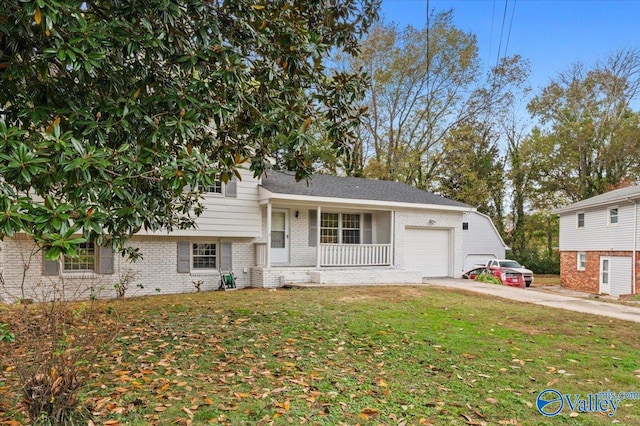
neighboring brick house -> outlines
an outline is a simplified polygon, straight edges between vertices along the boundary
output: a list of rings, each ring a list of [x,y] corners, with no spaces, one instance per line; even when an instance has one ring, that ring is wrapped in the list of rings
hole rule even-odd
[[[421,283],[423,277],[459,277],[462,269],[462,213],[476,210],[469,206],[401,183],[321,175],[315,175],[310,183],[298,182],[288,173],[270,171],[261,179],[255,178],[245,169],[240,180],[212,186],[204,196],[205,211],[197,220],[197,228],[166,233],[139,233],[129,243],[142,251],[143,259],[133,264],[107,249],[87,244],[82,248],[83,257],[65,260],[62,265],[45,261],[42,253],[36,252],[33,242],[20,235],[4,241],[0,255],[4,284],[0,289],[0,299],[8,301],[23,297],[41,300],[51,298],[50,289],[64,287],[65,297],[114,297],[114,284],[129,280],[127,295],[137,295],[194,292],[199,281],[201,290],[217,289],[221,270],[232,271],[236,277],[238,287],[277,287],[291,283],[306,282],[346,284],[353,283]]]
[[[637,293],[637,269],[639,260],[638,253],[638,203],[640,199],[640,185],[615,190],[572,204],[554,211],[560,217],[560,236],[559,247],[561,263],[561,286],[595,294],[608,294],[614,296],[633,294]]]

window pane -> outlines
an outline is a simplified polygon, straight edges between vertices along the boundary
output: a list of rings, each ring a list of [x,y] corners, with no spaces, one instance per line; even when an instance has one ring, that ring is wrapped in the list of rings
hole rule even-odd
[[[342,214],[342,244],[360,244],[360,214]]]
[[[585,217],[584,213],[579,213],[577,217],[577,226],[580,227],[584,227],[585,221]]]
[[[280,231],[285,229],[285,213],[283,212],[274,212],[272,213],[271,228],[274,230],[278,230]]]
[[[322,213],[321,216],[320,242],[324,244],[335,244],[339,243],[338,237],[339,233],[339,213]]]
[[[343,229],[359,229],[360,225],[360,215],[358,214],[343,214],[342,217],[342,223]]]
[[[338,228],[339,220],[339,214],[337,213],[322,213],[321,216],[321,227],[324,228]]]
[[[220,177],[218,174],[212,184],[204,187],[204,192],[209,193],[213,193],[222,194],[222,182]]]
[[[337,228],[335,229],[321,229],[321,243],[326,244],[337,244],[338,242],[338,230]]]
[[[360,231],[358,230],[353,230],[343,229],[342,234],[342,243],[345,244],[360,244]]]
[[[93,271],[95,264],[95,249],[93,243],[81,243],[77,251],[77,257],[64,256],[63,269],[69,271]]]
[[[271,234],[271,248],[285,248],[285,231],[272,231]]]
[[[194,269],[216,269],[216,245],[208,243],[194,243],[192,246],[192,260]]]
[[[613,224],[617,224],[618,222],[618,210],[617,208],[614,208],[610,209],[610,223]]]

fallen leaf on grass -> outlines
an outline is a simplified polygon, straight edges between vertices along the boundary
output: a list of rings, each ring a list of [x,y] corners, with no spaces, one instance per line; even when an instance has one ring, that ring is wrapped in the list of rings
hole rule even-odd
[[[499,401],[497,399],[489,397],[490,398],[486,398],[486,402],[490,403],[491,404],[497,404]]]

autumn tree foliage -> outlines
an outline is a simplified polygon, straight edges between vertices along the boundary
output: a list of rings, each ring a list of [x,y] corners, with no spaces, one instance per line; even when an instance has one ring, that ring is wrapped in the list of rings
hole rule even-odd
[[[640,51],[630,49],[611,53],[608,57],[592,66],[578,63],[559,75],[530,102],[528,108],[532,115],[540,120],[541,126],[532,133],[530,150],[537,174],[537,181],[542,191],[562,203],[577,201],[603,193],[629,181],[633,182],[640,178],[640,115],[634,109],[634,103],[640,99]]]
[[[521,57],[504,58],[487,73],[483,73],[475,35],[461,30],[453,24],[453,11],[431,14],[427,25],[423,28],[408,27],[400,28],[395,24],[375,25],[362,42],[360,55],[350,61],[351,69],[364,68],[370,76],[370,85],[363,103],[369,110],[355,142],[355,154],[347,163],[346,172],[380,179],[401,181],[418,187],[433,189],[438,163],[438,153],[442,151],[444,142],[454,129],[469,121],[480,121],[503,106],[510,99],[510,87],[523,81],[524,75]]]
[[[76,243],[87,241],[120,247],[127,238],[141,229],[169,229],[190,227],[200,208],[197,188],[210,183],[218,173],[225,181],[232,178],[240,164],[247,164],[259,176],[270,163],[295,171],[299,180],[310,175],[314,159],[307,142],[313,137],[308,128],[318,129],[334,151],[345,149],[362,112],[353,106],[362,92],[362,74],[356,70],[349,72],[327,72],[326,59],[332,50],[356,55],[358,40],[377,17],[377,0],[275,1],[254,0],[116,1],[33,1],[5,0],[0,9],[0,172],[3,177],[0,187],[0,237],[23,231],[47,248],[51,259],[65,253],[73,254]]]

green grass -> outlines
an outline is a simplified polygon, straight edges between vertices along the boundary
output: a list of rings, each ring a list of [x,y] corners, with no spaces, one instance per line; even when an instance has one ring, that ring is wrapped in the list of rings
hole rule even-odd
[[[622,424],[640,424],[640,402],[624,400],[613,418],[598,414],[580,414],[572,418],[567,407],[555,418],[544,418],[534,406],[539,392],[549,387],[570,394],[638,390],[640,336],[635,324],[466,293],[423,287],[361,287],[347,288],[266,291],[251,290],[150,297],[99,302],[103,318],[93,326],[106,336],[114,334],[118,322],[122,326],[115,341],[101,351],[92,368],[93,379],[82,395],[83,403],[91,409],[96,425],[110,420],[129,425],[166,424],[290,424],[435,424],[609,425],[614,418]],[[0,377],[0,402],[0,420],[24,419],[16,403],[16,379],[7,360]],[[0,354],[10,355],[19,343],[19,334],[15,343],[0,342]],[[0,309],[3,321],[10,324],[13,306]]]
[[[540,287],[543,286],[559,286],[560,284],[560,276],[558,275],[542,275],[536,274],[535,277],[534,286]]]

